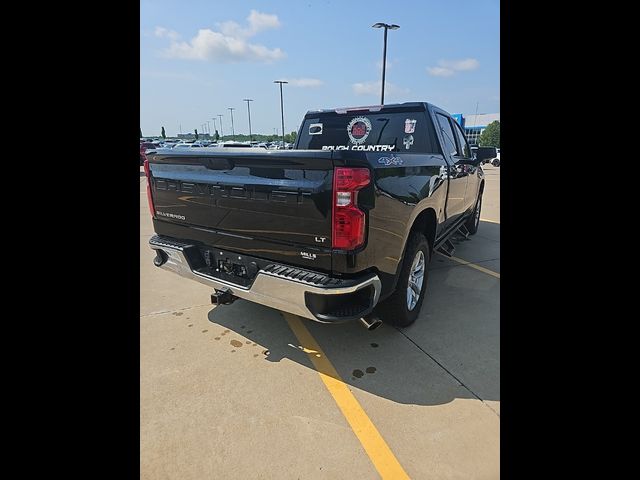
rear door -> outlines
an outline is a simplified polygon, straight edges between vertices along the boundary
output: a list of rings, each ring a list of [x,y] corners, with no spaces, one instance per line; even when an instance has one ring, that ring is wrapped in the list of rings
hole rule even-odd
[[[466,162],[458,151],[458,146],[453,124],[454,122],[447,113],[441,110],[434,108],[436,130],[442,146],[444,156],[449,165],[449,188],[446,206],[446,214],[445,229],[457,220],[466,210],[465,198],[468,178],[465,166]]]

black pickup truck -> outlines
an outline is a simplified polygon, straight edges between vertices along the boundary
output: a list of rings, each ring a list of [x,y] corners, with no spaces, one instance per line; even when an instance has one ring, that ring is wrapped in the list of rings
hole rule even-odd
[[[148,181],[148,197],[155,233],[148,243],[156,253],[154,265],[212,287],[212,303],[229,305],[238,297],[324,323],[360,320],[371,330],[383,321],[403,327],[415,321],[426,294],[427,266],[435,251],[451,252],[450,236],[457,232],[474,235],[478,228],[485,177],[465,138],[464,132],[448,113],[428,103],[412,102],[403,104],[310,111],[305,116],[293,150],[278,150],[221,148],[189,150],[159,149],[144,162]]]

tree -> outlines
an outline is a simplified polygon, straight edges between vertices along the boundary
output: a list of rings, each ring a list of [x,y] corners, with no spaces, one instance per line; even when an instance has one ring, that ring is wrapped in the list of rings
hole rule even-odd
[[[194,130],[195,134],[195,139],[198,140],[199,136],[198,138],[198,133],[197,129]]]
[[[220,137],[218,131],[216,130],[215,129],[214,138],[217,142],[218,141]]]
[[[297,131],[293,131],[289,134],[285,134],[284,138],[285,142],[290,143],[294,143],[296,139],[297,135]]]
[[[479,138],[479,146],[490,146],[500,148],[500,121],[494,121],[489,124],[482,133]]]
[[[165,129],[166,128],[162,127],[161,135],[163,139],[166,139]]]

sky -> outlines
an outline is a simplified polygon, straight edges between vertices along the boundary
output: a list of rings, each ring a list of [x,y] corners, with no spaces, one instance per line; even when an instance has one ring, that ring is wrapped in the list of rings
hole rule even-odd
[[[370,28],[376,22],[400,25],[399,29],[388,32],[385,103],[424,101],[432,103],[451,113],[479,113],[496,113],[500,111],[499,0],[370,0],[355,2],[344,0],[222,0],[211,1],[140,0],[140,119],[143,136],[159,135],[163,125],[168,136],[201,130],[207,120],[220,131],[218,114],[222,114],[224,136],[231,134],[231,117],[228,108],[233,107],[234,132],[248,134],[248,116],[246,98],[251,98],[251,127],[253,133],[281,134],[280,91],[274,80],[289,80],[283,87],[285,132],[297,130],[307,110],[379,104],[382,68],[383,29]]]

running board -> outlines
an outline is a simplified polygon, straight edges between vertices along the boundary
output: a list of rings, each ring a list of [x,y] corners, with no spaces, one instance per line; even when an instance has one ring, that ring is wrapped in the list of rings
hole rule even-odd
[[[438,249],[438,253],[439,252],[448,257],[452,257],[454,252],[455,252],[455,247],[451,241],[450,239],[446,239],[441,245]]]
[[[461,236],[466,240],[470,239],[469,238],[470,233],[467,228],[465,224],[466,223],[462,223],[458,229],[457,229],[456,233]]]
[[[468,241],[470,233],[465,225],[465,222],[461,222],[458,227],[453,230],[440,244],[437,248],[437,251],[448,257],[452,257],[455,251],[455,247],[451,240],[454,236],[459,236]]]

